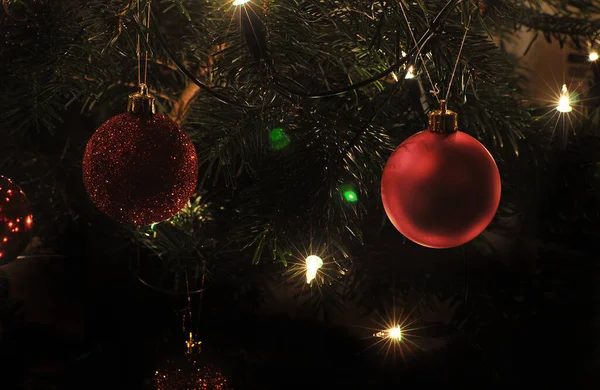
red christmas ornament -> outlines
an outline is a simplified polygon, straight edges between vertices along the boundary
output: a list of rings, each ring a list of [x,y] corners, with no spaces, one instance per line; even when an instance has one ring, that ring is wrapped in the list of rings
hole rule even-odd
[[[501,185],[499,172],[493,157],[481,143],[466,133],[457,130],[457,114],[446,109],[443,101],[440,109],[429,114],[429,128],[410,137],[397,148],[388,161],[384,169],[381,185],[382,199],[385,210],[393,225],[407,238],[423,246],[434,248],[449,248],[458,246],[470,241],[482,232],[492,220],[498,208],[501,194]]]
[[[30,207],[26,196],[19,186],[4,176],[0,176],[0,264],[5,263],[16,258],[28,244],[32,232],[33,224],[33,218],[30,212]]]
[[[162,221],[173,216],[185,206],[196,187],[198,172],[197,156],[191,140],[168,116],[155,114],[154,98],[147,93],[146,85],[141,85],[139,93],[130,95],[128,112],[113,117],[99,127],[87,144],[82,164],[84,185],[93,203],[108,216],[122,223],[130,222],[139,225],[146,225]]]

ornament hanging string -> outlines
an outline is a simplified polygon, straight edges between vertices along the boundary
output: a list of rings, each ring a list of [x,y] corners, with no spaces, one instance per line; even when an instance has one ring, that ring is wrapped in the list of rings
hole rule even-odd
[[[453,81],[461,56],[462,50],[463,50],[466,39],[470,26],[472,19],[473,13],[470,13],[462,40],[457,56],[453,71],[451,75],[451,78],[447,88],[446,96],[444,100],[448,102]],[[478,9],[476,8],[475,8],[474,12]]]
[[[185,273],[187,297],[187,305],[184,312],[183,323],[183,333],[189,333],[189,338],[186,340],[187,354],[190,355],[194,353],[196,348],[197,352],[201,352],[201,341],[196,339],[199,331],[199,317],[197,319],[194,327],[194,319],[193,317],[191,296],[189,288],[188,274],[186,269]],[[201,315],[203,292],[204,288],[206,271],[206,260],[203,260],[200,294],[198,301],[198,310],[197,317]]]
[[[145,56],[143,78],[143,84],[147,84],[147,80],[149,57],[149,35],[151,12],[151,0],[147,0],[147,4],[146,27],[146,43],[148,46],[145,52]],[[137,71],[138,85],[142,85],[142,70],[141,47],[141,35],[138,31],[137,38]],[[142,20],[140,5],[140,0],[136,0],[137,10],[137,17],[140,24]]]
[[[199,292],[198,305],[198,316],[202,308],[202,302],[205,282],[206,266],[206,260],[202,260],[202,270],[201,285],[199,290],[196,290]],[[189,312],[191,316],[191,292],[189,288],[188,274],[186,269],[185,275],[187,299]]]
[[[168,290],[160,287],[147,281],[140,275],[139,268],[141,261],[141,256],[140,245],[139,242],[136,246],[136,254],[135,259],[137,262],[137,266],[133,264],[133,258],[129,264],[130,269],[137,280],[145,286],[153,290],[164,294],[181,296],[184,293],[181,291]],[[202,294],[204,290],[204,276],[205,264],[206,260],[203,260],[203,271],[202,284],[201,288],[193,290],[189,290],[189,287],[187,287],[187,271],[186,274],[186,286],[187,288],[186,295]],[[139,235],[140,231],[135,230]]]
[[[148,0],[147,5],[147,9],[146,30],[146,41],[149,45],[149,36],[150,20],[151,0]],[[147,48],[145,55],[144,77],[144,84],[147,84],[148,64],[149,62],[149,48]]]
[[[136,53],[137,57],[137,75],[138,87],[141,83],[141,39],[140,34],[138,31],[137,38],[137,49]],[[137,12],[137,16],[139,22],[141,20],[140,1],[140,0],[137,0],[136,2]]]
[[[429,82],[432,88],[431,92],[435,97],[438,103],[440,103],[439,94],[439,89],[433,81],[426,64],[423,58],[420,47],[413,32],[408,19],[405,11],[403,2],[400,0],[399,4],[405,21],[409,32],[415,45],[417,52],[418,57],[423,65],[424,70],[427,76]],[[457,5],[461,2],[459,1]]]

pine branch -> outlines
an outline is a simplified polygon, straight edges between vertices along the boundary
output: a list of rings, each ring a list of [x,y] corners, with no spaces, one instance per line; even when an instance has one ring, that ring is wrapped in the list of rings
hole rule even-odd
[[[553,37],[563,44],[564,37],[568,36],[577,39],[580,37],[591,39],[597,35],[600,30],[600,21],[576,16],[571,14],[567,15],[552,15],[530,8],[523,8],[516,16],[516,23],[534,30],[538,30],[543,31],[547,40]]]

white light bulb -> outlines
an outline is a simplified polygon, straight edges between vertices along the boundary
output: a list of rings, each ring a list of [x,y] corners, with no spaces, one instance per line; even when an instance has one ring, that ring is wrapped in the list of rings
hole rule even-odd
[[[233,5],[242,5],[247,3],[251,0],[234,0]]]
[[[567,88],[565,84],[563,84],[563,85],[558,105],[556,108],[559,112],[563,113],[567,113],[572,111],[572,106],[571,108],[569,94]]]
[[[314,280],[316,277],[318,269],[322,267],[323,265],[323,261],[319,256],[311,255],[306,258],[306,275],[307,283],[310,284],[312,280]]]
[[[600,55],[595,51],[591,51],[589,54],[589,60],[590,62],[594,62],[600,58]]]
[[[401,340],[402,336],[401,330],[399,325],[395,327],[394,327],[389,330],[389,338],[398,340],[399,341]]]
[[[402,339],[402,333],[399,325],[396,326],[384,331],[380,331],[374,334],[373,336],[381,338],[385,338],[392,339],[397,341],[401,341]]]
[[[405,78],[408,79],[414,79],[414,70],[413,66],[409,66],[409,67],[406,74]]]

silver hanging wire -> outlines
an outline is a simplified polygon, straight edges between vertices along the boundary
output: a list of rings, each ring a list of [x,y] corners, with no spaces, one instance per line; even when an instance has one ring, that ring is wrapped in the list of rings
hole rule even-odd
[[[447,101],[450,95],[450,93],[454,77],[461,57],[461,55],[471,23],[473,13],[469,13],[469,18],[465,27],[465,32],[462,39],[461,45],[459,49],[454,67],[451,77],[450,81],[447,88],[446,96],[444,100]]]
[[[421,48],[415,37],[406,14],[404,7],[403,1],[400,1],[399,4],[405,21],[409,32],[415,45],[417,52],[417,54],[422,64],[428,79],[429,83],[431,84],[432,90],[430,91],[435,97],[438,103],[440,103],[439,94],[439,89],[433,81],[426,64],[424,60],[421,52]],[[456,4],[458,5],[461,1]]]
[[[194,321],[194,314],[192,310],[192,303],[187,270],[185,272],[187,303],[185,310],[184,308],[183,327],[183,332],[189,334],[189,337],[186,341],[187,351],[188,355],[193,353],[194,347],[200,353],[202,342],[197,339],[200,327],[199,322],[202,308],[203,292],[205,283],[206,267],[206,261],[204,258],[203,264],[200,293],[198,301],[198,311],[196,315],[196,321]]]
[[[141,37],[139,32],[138,31],[137,38],[137,72],[138,86],[141,85]],[[136,6],[137,16],[138,20],[141,20],[140,1],[142,0],[136,0]]]
[[[151,0],[147,0],[146,30],[146,43],[148,46],[145,51],[145,57],[143,71],[143,84],[146,85],[147,83],[148,68],[149,58],[149,41],[150,37],[149,34],[150,22]],[[141,34],[142,33],[138,32],[137,37],[137,70],[138,86],[142,84],[142,67],[141,44]],[[142,19],[141,10],[140,4],[141,0],[136,0],[136,6],[137,18],[140,23],[142,23]]]
[[[136,254],[135,259],[137,263],[137,270],[133,263],[134,261],[133,256],[129,263],[129,267],[132,272],[134,276],[140,283],[149,288],[153,290],[164,294],[177,296],[184,295],[190,295],[203,294],[204,290],[204,278],[206,267],[206,261],[203,257],[203,276],[201,282],[201,287],[193,290],[189,290],[189,284],[186,288],[186,292],[179,292],[175,290],[169,290],[158,286],[145,280],[140,274],[139,270],[141,259],[140,243],[136,241]],[[187,268],[185,274],[187,284]]]
[[[151,5],[151,0],[147,0],[147,7],[146,28],[146,42],[148,45],[145,55],[144,76],[144,84],[147,84],[148,65],[149,59],[149,53],[150,49],[149,42],[150,38],[149,33],[150,25],[150,21],[151,15],[150,17]]]

